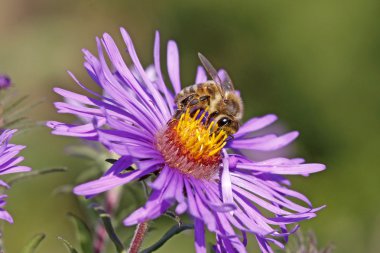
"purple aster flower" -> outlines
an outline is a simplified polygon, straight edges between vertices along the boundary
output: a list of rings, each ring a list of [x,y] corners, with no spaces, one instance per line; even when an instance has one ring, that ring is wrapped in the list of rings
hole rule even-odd
[[[159,33],[156,33],[154,49],[154,73],[151,67],[145,70],[138,57],[130,37],[125,29],[120,30],[127,48],[127,52],[133,63],[133,67],[128,67],[112,38],[107,34],[97,39],[98,57],[83,49],[85,60],[84,66],[94,81],[108,95],[101,95],[87,88],[70,73],[76,83],[92,95],[91,97],[58,88],[53,89],[66,99],[78,101],[78,103],[57,102],[55,105],[59,113],[70,113],[87,120],[84,124],[76,125],[52,121],[46,124],[53,129],[53,134],[78,137],[99,142],[106,146],[110,151],[120,155],[120,159],[99,179],[78,186],[73,190],[77,195],[91,196],[144,177],[153,173],[159,175],[150,185],[152,192],[145,205],[128,216],[124,221],[125,226],[132,226],[158,217],[173,206],[178,215],[187,212],[194,219],[195,229],[195,247],[197,252],[206,252],[205,227],[216,235],[215,252],[246,252],[247,233],[254,234],[262,252],[273,252],[269,244],[284,247],[281,241],[298,228],[297,222],[315,217],[319,208],[313,208],[309,200],[302,194],[289,189],[290,183],[283,175],[300,175],[304,176],[326,169],[323,164],[306,164],[303,159],[290,159],[278,157],[262,161],[253,161],[239,154],[241,150],[256,151],[274,151],[287,145],[298,136],[298,132],[291,132],[283,135],[267,134],[262,136],[250,137],[252,133],[262,129],[276,121],[277,117],[273,115],[267,115],[251,119],[243,124],[231,140],[226,141],[227,137],[225,133],[211,134],[211,127],[202,124],[205,114],[192,115],[186,110],[178,120],[172,120],[176,110],[174,98],[181,90],[178,49],[175,41],[169,41],[167,49],[167,67],[174,94],[170,90],[165,84],[161,70]],[[195,83],[205,82],[207,78],[204,68],[198,66]],[[137,170],[125,171],[132,164],[136,164]]]
[[[11,83],[11,80],[9,76],[0,74],[0,90],[3,89],[8,89],[6,88],[10,87]]]
[[[17,130],[6,130],[1,133],[0,138],[0,175],[10,174],[13,173],[26,172],[31,170],[29,167],[17,165],[24,159],[22,156],[17,156],[20,151],[25,148],[25,146],[10,144],[9,142],[13,135]],[[3,194],[0,194],[0,218],[9,222],[13,224],[13,220],[11,216],[4,208],[6,201],[7,195]],[[0,186],[8,189],[9,185],[1,179],[0,182]]]

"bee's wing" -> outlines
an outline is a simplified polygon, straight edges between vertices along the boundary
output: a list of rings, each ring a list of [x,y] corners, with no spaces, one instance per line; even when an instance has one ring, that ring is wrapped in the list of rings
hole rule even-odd
[[[218,87],[221,87],[221,89],[219,89],[219,91],[222,96],[224,95],[223,86],[220,78],[217,71],[216,70],[206,57],[204,56],[200,53],[198,53],[198,56],[202,64],[206,70],[207,72],[211,77],[218,85]]]
[[[223,69],[219,71],[219,76],[221,80],[221,86],[224,91],[234,91],[234,86],[232,81],[230,77],[227,72]]]

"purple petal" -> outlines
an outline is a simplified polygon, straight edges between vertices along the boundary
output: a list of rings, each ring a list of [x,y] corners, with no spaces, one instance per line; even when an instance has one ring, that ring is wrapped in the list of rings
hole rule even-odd
[[[0,180],[0,186],[4,187],[5,188],[9,189],[10,187],[7,183],[2,180]]]
[[[12,217],[11,216],[6,210],[0,209],[0,219],[2,219],[10,223],[13,223],[14,222]]]
[[[269,141],[265,143],[261,143],[254,145],[253,149],[255,149],[267,151],[276,150],[283,147],[287,145],[291,142],[298,137],[299,133],[295,131],[288,133],[281,136],[273,140]]]
[[[24,160],[24,157],[21,156],[15,157],[19,152],[21,150],[15,150],[17,151],[10,152],[10,150],[8,147],[7,151],[0,155],[0,172],[1,172],[19,163]]]
[[[149,102],[150,98],[148,94],[136,79],[130,69],[126,65],[115,43],[112,38],[108,34],[104,34],[102,42],[114,66],[117,70],[122,80],[129,84],[130,87],[141,100],[144,104],[154,112],[158,113],[157,109]],[[119,97],[118,91],[125,96],[129,97],[125,86],[118,85],[118,83],[108,69],[105,62],[101,61],[103,65],[103,69],[105,70],[107,75],[110,82],[108,82],[110,87],[107,86],[108,89],[113,88],[113,90],[109,90],[109,94],[116,98],[120,98]],[[101,46],[100,48],[98,44],[99,49],[100,59],[103,60]],[[122,104],[123,97],[120,97],[121,102]],[[139,74],[139,69],[136,69]]]
[[[240,211],[244,212],[251,220],[257,224],[256,226],[258,226],[261,230],[262,231],[256,234],[259,234],[264,235],[269,234],[273,232],[273,229],[268,225],[271,224],[276,224],[264,216],[263,216],[252,202],[245,196],[241,194],[237,193],[235,196],[235,199],[237,202],[241,207]],[[255,226],[252,227],[255,228]]]
[[[160,176],[155,180],[154,181],[154,182],[149,184],[149,186],[153,189],[157,190],[161,190],[167,182],[167,178],[172,176],[174,172],[173,171],[173,170],[165,166],[161,172],[160,171]]]
[[[63,97],[71,99],[75,101],[77,101],[81,103],[82,104],[94,105],[88,97],[83,95],[72,92],[61,88],[53,88],[54,92],[55,92]]]
[[[127,46],[128,51],[133,62],[140,74],[144,81],[144,82],[151,93],[153,97],[156,102],[156,104],[160,109],[159,114],[163,114],[162,121],[164,125],[168,119],[169,119],[171,115],[170,116],[169,110],[161,95],[159,93],[153,86],[149,79],[148,79],[144,70],[138,58],[131,39],[129,35],[125,29],[121,28],[121,30],[122,36]]]
[[[165,84],[163,78],[161,70],[160,61],[160,36],[158,30],[155,35],[154,52],[154,64],[157,76],[158,76],[157,81],[159,89],[164,93],[166,100],[170,110],[170,113],[173,114],[174,112],[174,101],[173,96],[168,89]]]
[[[238,187],[244,188],[245,189],[259,196],[288,209],[293,210],[299,212],[306,212],[310,210],[310,208],[304,207],[292,202],[280,194],[279,194],[263,183],[244,180],[244,178],[245,177],[241,178],[235,176],[234,178],[233,176],[233,183]]]
[[[304,163],[304,159],[298,158],[290,159],[281,157],[277,157],[277,158],[268,159],[263,161],[255,162],[255,164],[260,165],[295,165]]]
[[[109,69],[103,54],[103,51],[101,41],[97,38],[97,43],[99,56],[101,67],[97,74],[98,78],[102,83],[106,93],[113,97],[109,99],[112,104],[116,102],[123,107],[125,111],[132,113],[136,115],[145,116],[158,128],[164,123],[162,121],[166,116],[160,117],[161,113],[159,109],[152,104],[152,98],[140,85],[131,72],[128,67],[126,67],[114,42],[107,34],[105,34],[102,41],[112,62],[117,69],[120,76],[129,86],[134,92],[132,93],[126,86],[122,86],[117,79]],[[147,75],[143,75],[144,81],[148,80],[149,84],[153,86],[146,76]],[[141,67],[142,66],[136,66],[139,72]],[[136,95],[142,99],[136,100]],[[165,113],[165,108],[161,108]],[[103,97],[104,101],[108,99]],[[136,113],[136,111],[140,111],[140,113]]]
[[[104,176],[99,179],[89,182],[80,185],[74,188],[73,192],[78,195],[82,195],[86,196],[89,195],[93,195],[109,190],[113,188],[130,182],[134,180],[150,173],[158,169],[154,166],[144,170],[138,169],[128,173],[119,176],[111,175]],[[118,167],[117,170],[121,170]]]
[[[167,61],[168,71],[169,77],[173,85],[174,90],[177,95],[181,90],[180,75],[180,71],[179,67],[180,65],[179,60],[179,56],[177,44],[173,41],[169,41],[168,43],[167,50]]]
[[[11,80],[9,76],[1,74],[0,75],[0,89],[4,89],[9,88],[11,84]]]
[[[273,251],[266,240],[266,239],[262,238],[264,237],[258,236],[256,234],[256,239],[259,245],[260,249],[262,253],[274,253]]]
[[[233,139],[229,144],[228,142],[229,147],[237,149],[249,149],[254,145],[262,143],[265,143],[277,138],[278,137],[274,134],[268,134],[266,135],[243,139],[241,138],[237,139]]]
[[[79,137],[87,139],[97,139],[98,135],[93,123],[90,123],[78,126],[79,125],[73,125],[59,122],[55,121],[47,121],[46,126],[53,129],[52,133],[54,134],[66,136],[70,136]],[[104,119],[97,121],[97,126],[99,127],[105,123]]]
[[[271,124],[275,121],[277,120],[277,116],[272,114],[270,114],[260,117],[253,118],[246,122],[240,127],[238,132],[235,134],[234,135],[235,139],[236,139],[243,136],[247,134],[261,129]]]
[[[201,200],[205,198],[201,196],[202,192],[200,194],[200,191],[196,191],[194,194],[197,205],[197,207],[202,218],[205,223],[210,231],[215,232],[216,230],[216,221],[214,213],[208,209],[210,208],[207,207],[207,203],[205,203]]]
[[[140,208],[138,209],[127,217],[122,223],[126,226],[136,225],[135,224],[143,222],[147,220],[151,220],[156,218],[162,215],[171,205],[171,203],[167,201],[162,201],[159,199],[160,191],[155,191],[151,196],[147,202],[144,208]]]
[[[263,208],[273,213],[280,215],[287,215],[291,214],[290,212],[283,210],[275,205],[262,199],[242,188],[238,187],[234,187],[233,190],[238,193],[245,196],[251,200],[253,202],[259,205]]]
[[[219,217],[221,216],[219,215],[224,215],[231,224],[232,224],[238,229],[242,231],[245,231],[253,233],[264,234],[262,235],[267,234],[272,231],[271,229],[267,230],[266,230],[262,227],[256,224],[254,218],[253,220],[248,217],[239,206],[239,208],[235,208],[234,212],[224,213],[218,212]],[[210,196],[211,200],[218,204],[220,201],[217,197],[212,195],[212,194],[207,195]]]
[[[169,182],[165,190],[165,194],[164,192],[163,197],[164,198],[171,201],[175,199],[176,199],[177,192],[179,192],[183,190],[177,187],[179,181],[178,178],[184,176],[179,173],[177,173],[173,171],[173,173],[171,177],[169,174],[168,178],[168,182]]]
[[[196,203],[193,191],[191,186],[188,180],[184,180],[184,183],[186,191],[188,202],[189,213],[194,217],[201,219],[201,216],[197,207],[197,203]]]
[[[183,214],[186,210],[187,210],[188,206],[186,202],[183,202],[178,205],[177,206],[175,210],[175,212],[179,215]]]
[[[254,163],[248,164],[250,163],[239,163],[241,164],[237,164],[237,168],[242,169],[271,173],[283,175],[289,175],[306,174],[315,173],[323,170],[327,167],[326,166],[322,164],[315,163],[295,165],[257,165]]]
[[[202,66],[198,66],[197,69],[197,71],[195,80],[195,84],[197,84],[202,83],[207,81],[207,75],[205,70]]]
[[[269,135],[262,137],[256,137],[248,139],[241,139],[233,140],[230,145],[231,148],[242,149],[258,150],[265,151],[273,151],[281,148],[287,145],[291,142],[296,138],[298,137],[299,133],[295,131],[288,133],[278,137],[274,135]]]
[[[221,178],[221,187],[223,199],[224,204],[225,203],[233,203],[232,188],[231,179],[229,169],[229,158],[227,153],[224,148],[223,151],[224,156],[223,161],[223,168]]]
[[[11,168],[10,168],[5,171],[1,172],[2,175],[16,173],[24,172],[28,172],[31,171],[31,168],[26,166],[16,166]]]
[[[202,201],[206,203],[209,208],[213,211],[221,213],[231,212],[236,209],[236,207],[234,203],[224,203],[220,198],[220,189],[217,188],[220,186],[214,183],[206,185],[203,184],[197,180],[191,180],[194,190],[198,192],[198,196],[202,197]],[[218,197],[211,199],[210,197],[214,195]],[[204,190],[202,191],[204,192],[200,192],[200,189]],[[218,201],[215,200],[218,199]]]
[[[8,143],[11,138],[12,138],[13,134],[17,132],[17,130],[12,130],[6,129],[5,131],[1,133],[0,138],[0,153],[1,155],[8,146]]]
[[[227,250],[227,252],[243,252],[241,253],[247,252],[245,247],[241,241],[239,239],[235,231],[232,227],[226,216],[224,214],[216,213],[216,214],[219,219],[219,228],[220,232],[224,234],[226,236],[221,237]]]
[[[204,223],[199,219],[195,219],[194,223],[195,225],[194,230],[195,244],[195,248],[197,253],[207,253],[205,237]]]
[[[153,192],[146,203],[144,207],[140,208],[135,211],[124,220],[124,225],[128,226],[136,224],[144,221],[154,219],[158,217],[164,213],[172,204],[176,194],[176,190],[183,190],[181,189],[176,189],[176,185],[171,183],[171,180],[173,176],[172,172],[168,177],[164,174],[165,181],[161,189],[157,190],[153,190]],[[162,175],[158,176],[162,178]]]

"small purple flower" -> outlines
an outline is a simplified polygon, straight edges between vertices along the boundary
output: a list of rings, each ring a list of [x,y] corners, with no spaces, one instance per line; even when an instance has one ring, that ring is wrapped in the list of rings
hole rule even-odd
[[[6,89],[10,87],[11,83],[11,80],[9,76],[0,74],[0,90],[2,89]]]
[[[13,135],[17,130],[5,130],[0,136],[0,175],[10,174],[13,173],[26,172],[31,170],[29,167],[17,165],[24,159],[22,156],[17,156],[21,150],[25,148],[25,146],[18,145],[12,144],[8,144]],[[0,198],[0,218],[9,222],[13,224],[13,220],[9,213],[4,209],[6,202],[7,195],[1,193]],[[0,186],[8,189],[9,185],[1,179],[0,182]]]
[[[268,134],[261,136],[251,137],[251,133],[264,128],[277,120],[276,115],[267,115],[251,119],[242,125],[232,140],[225,143],[223,135],[212,137],[204,126],[187,112],[177,121],[171,121],[176,109],[174,98],[181,90],[178,47],[174,41],[169,41],[167,51],[167,67],[174,94],[169,90],[165,84],[161,70],[159,33],[157,31],[154,48],[154,73],[151,67],[145,70],[141,64],[127,30],[121,29],[121,33],[127,47],[127,51],[133,63],[133,67],[128,67],[112,38],[107,33],[97,40],[98,58],[84,48],[85,68],[94,81],[103,91],[102,95],[87,88],[70,73],[76,83],[94,96],[90,97],[59,88],[53,89],[66,99],[78,101],[78,103],[57,102],[55,105],[59,113],[68,113],[84,119],[83,124],[77,125],[51,121],[46,124],[53,129],[54,134],[77,137],[100,142],[113,152],[120,155],[120,159],[99,179],[77,186],[74,191],[77,195],[91,196],[141,178],[152,173],[158,173],[157,177],[150,185],[152,192],[146,204],[128,216],[124,221],[126,227],[159,217],[170,207],[175,206],[175,212],[179,215],[187,212],[194,219],[195,229],[195,247],[197,252],[206,252],[205,227],[216,235],[215,252],[246,252],[247,233],[254,234],[262,252],[273,252],[269,243],[284,247],[279,238],[286,238],[298,228],[297,222],[315,217],[319,208],[313,208],[309,200],[303,195],[288,188],[291,184],[283,175],[300,175],[305,176],[325,169],[324,164],[305,164],[303,159],[291,159],[278,157],[262,161],[253,161],[239,154],[241,150],[256,151],[274,151],[287,145],[298,136],[298,132],[292,132],[282,135]],[[198,67],[195,83],[205,82],[207,78],[204,67]],[[131,171],[124,170],[134,163],[138,169]],[[106,55],[111,65],[107,64]]]

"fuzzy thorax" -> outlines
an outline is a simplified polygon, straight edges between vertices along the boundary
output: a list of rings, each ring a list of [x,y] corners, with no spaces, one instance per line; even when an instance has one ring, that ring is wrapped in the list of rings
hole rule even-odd
[[[225,146],[228,135],[222,130],[216,131],[218,129],[217,125],[213,122],[205,126],[205,112],[201,114],[199,110],[193,115],[188,110],[182,114],[179,120],[175,119],[171,120],[164,129],[159,132],[156,137],[156,144],[157,148],[162,154],[167,166],[180,171],[181,173],[201,179],[210,179],[218,170],[222,159],[221,150]]]

